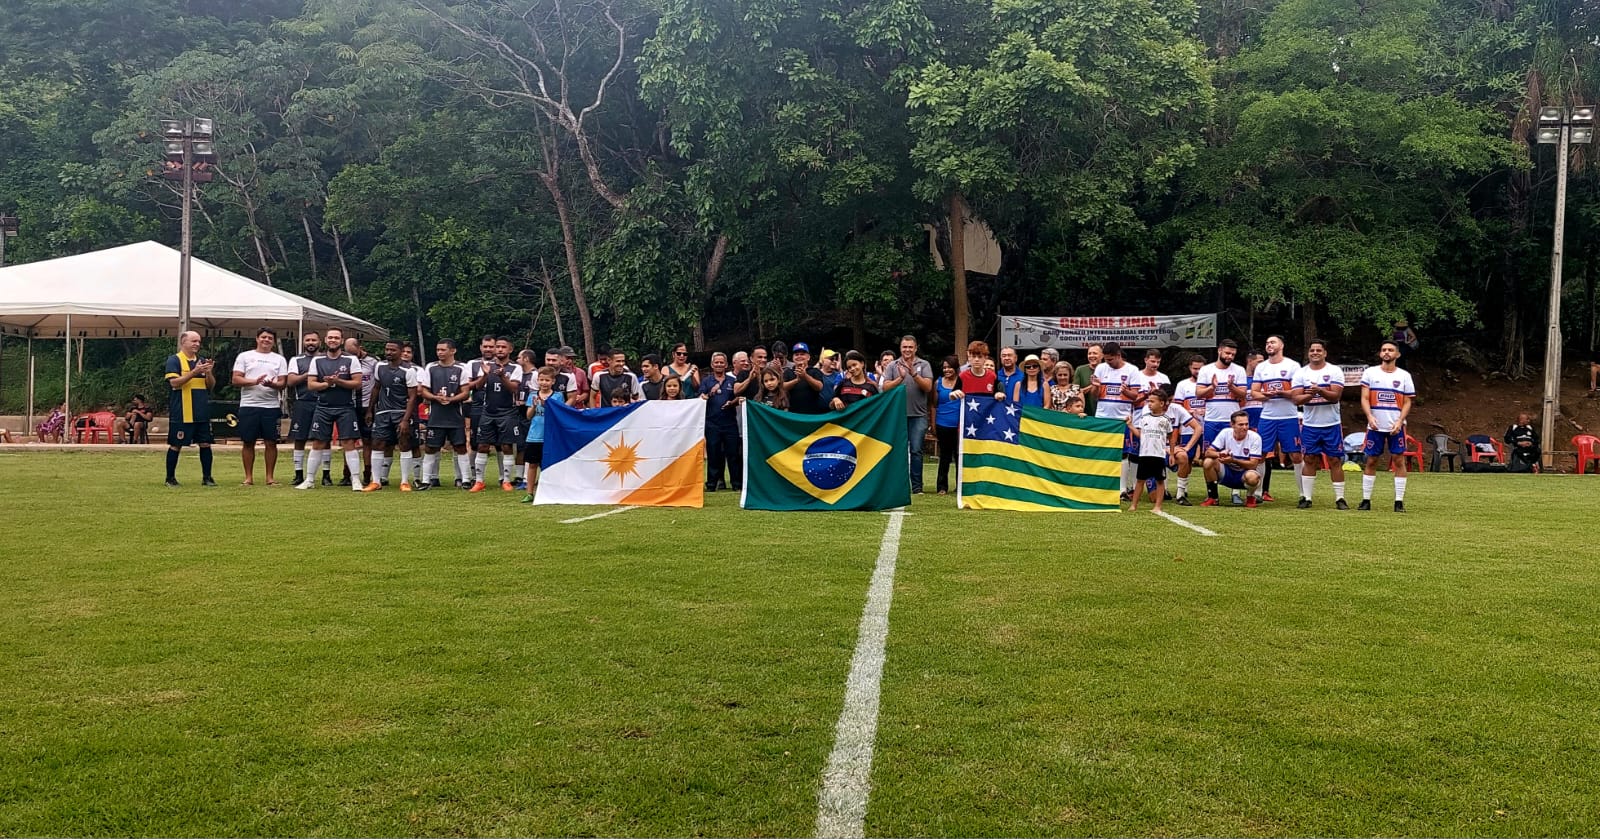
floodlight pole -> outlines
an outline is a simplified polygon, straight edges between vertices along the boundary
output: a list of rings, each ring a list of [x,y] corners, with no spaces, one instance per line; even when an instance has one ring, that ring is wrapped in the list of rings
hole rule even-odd
[[[1568,109],[1552,107],[1541,110],[1539,142],[1557,144],[1557,185],[1552,250],[1541,425],[1542,460],[1546,469],[1555,466],[1553,453],[1556,417],[1560,410],[1560,396],[1563,341],[1560,318],[1562,295],[1565,221],[1570,147],[1573,142],[1589,143],[1593,137],[1594,109],[1588,105]],[[1583,136],[1575,136],[1575,128],[1581,128]]]
[[[183,142],[182,193],[180,266],[179,277],[179,337],[189,329],[191,302],[191,235],[193,179],[192,168],[193,162],[192,131],[188,124]]]

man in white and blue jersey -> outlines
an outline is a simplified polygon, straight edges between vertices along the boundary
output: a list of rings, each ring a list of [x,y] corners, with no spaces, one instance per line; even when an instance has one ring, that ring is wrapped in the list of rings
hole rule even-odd
[[[1251,375],[1250,397],[1263,403],[1257,428],[1263,442],[1263,450],[1266,458],[1263,500],[1273,501],[1270,491],[1271,475],[1275,468],[1285,468],[1284,457],[1297,467],[1301,463],[1300,424],[1299,408],[1292,396],[1294,374],[1301,368],[1298,362],[1284,356],[1284,342],[1281,336],[1273,335],[1266,339],[1266,358],[1256,365]]]
[[[1198,395],[1198,383],[1200,372],[1205,365],[1204,359],[1197,355],[1191,355],[1186,365],[1189,375],[1175,386],[1173,403],[1182,407],[1192,416],[1195,426],[1185,425],[1180,433],[1180,449],[1183,457],[1178,459],[1174,467],[1177,475],[1176,500],[1180,506],[1190,506],[1187,496],[1188,481],[1193,467],[1204,453],[1201,445],[1204,441],[1203,421],[1208,407],[1207,399]]]
[[[411,419],[417,406],[419,382],[419,369],[403,362],[403,346],[400,341],[390,339],[384,346],[385,358],[374,367],[374,388],[368,407],[368,423],[373,443],[377,450],[372,453],[372,476],[363,491],[376,492],[386,485],[396,446],[401,448],[400,492],[412,492],[411,473],[414,458],[411,448]]]
[[[1231,427],[1231,416],[1234,411],[1239,410],[1248,394],[1247,374],[1244,368],[1235,362],[1238,351],[1238,344],[1231,339],[1224,339],[1218,344],[1216,362],[1206,365],[1195,375],[1195,394],[1206,401],[1202,437],[1205,444],[1215,439],[1217,435]]]
[[[1344,381],[1342,369],[1328,363],[1326,342],[1315,338],[1307,346],[1308,364],[1293,375],[1292,399],[1304,409],[1300,436],[1303,465],[1300,478],[1301,494],[1297,507],[1301,509],[1310,508],[1318,468],[1325,458],[1333,484],[1337,510],[1347,510],[1342,462],[1343,454],[1343,438],[1340,417],[1340,405]]]
[[[1095,369],[1091,382],[1098,400],[1096,407],[1096,417],[1116,419],[1126,422],[1132,413],[1133,404],[1130,386],[1134,384],[1140,372],[1124,360],[1119,342],[1109,341],[1102,345],[1103,362]],[[1121,494],[1124,501],[1131,499],[1130,491],[1134,481],[1134,459],[1137,455],[1130,429],[1125,435],[1122,468]]]
[[[1370,500],[1381,455],[1387,455],[1394,475],[1395,498],[1394,512],[1404,512],[1404,495],[1407,481],[1406,446],[1406,423],[1416,391],[1410,372],[1396,366],[1401,353],[1395,341],[1384,341],[1379,349],[1380,365],[1368,367],[1362,375],[1362,405],[1368,426],[1364,448],[1363,499],[1358,509],[1371,510]]]
[[[1208,442],[1204,465],[1208,494],[1201,506],[1214,507],[1219,505],[1218,484],[1248,492],[1245,507],[1256,507],[1261,488],[1262,441],[1258,434],[1250,429],[1248,413],[1241,409],[1235,411],[1230,419],[1230,427]]]

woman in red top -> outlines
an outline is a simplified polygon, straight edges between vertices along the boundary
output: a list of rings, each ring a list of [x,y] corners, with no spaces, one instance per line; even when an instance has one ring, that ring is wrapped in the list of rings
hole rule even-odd
[[[959,389],[951,394],[951,398],[958,400],[969,394],[991,395],[1003,399],[1003,394],[996,393],[997,378],[990,358],[988,345],[981,341],[972,341],[968,347],[968,366],[959,375]]]

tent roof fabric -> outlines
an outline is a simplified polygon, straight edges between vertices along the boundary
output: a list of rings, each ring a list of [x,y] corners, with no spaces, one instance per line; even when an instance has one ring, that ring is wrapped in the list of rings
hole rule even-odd
[[[67,337],[68,317],[73,338],[177,338],[179,251],[158,243],[147,241],[89,253],[0,269],[0,329],[8,335],[58,339]],[[306,329],[342,328],[351,336],[365,339],[387,337],[386,330],[339,310],[191,258],[191,328],[208,336],[248,337],[264,325],[293,331],[302,321]]]

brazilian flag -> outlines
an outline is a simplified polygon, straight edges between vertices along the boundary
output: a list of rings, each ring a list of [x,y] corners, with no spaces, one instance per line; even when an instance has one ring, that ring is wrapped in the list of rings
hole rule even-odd
[[[744,403],[745,418],[744,453],[745,472],[741,506],[747,509],[774,510],[881,510],[910,504],[909,457],[904,395],[893,392],[859,401],[844,411],[817,415],[792,414],[751,402]]]

